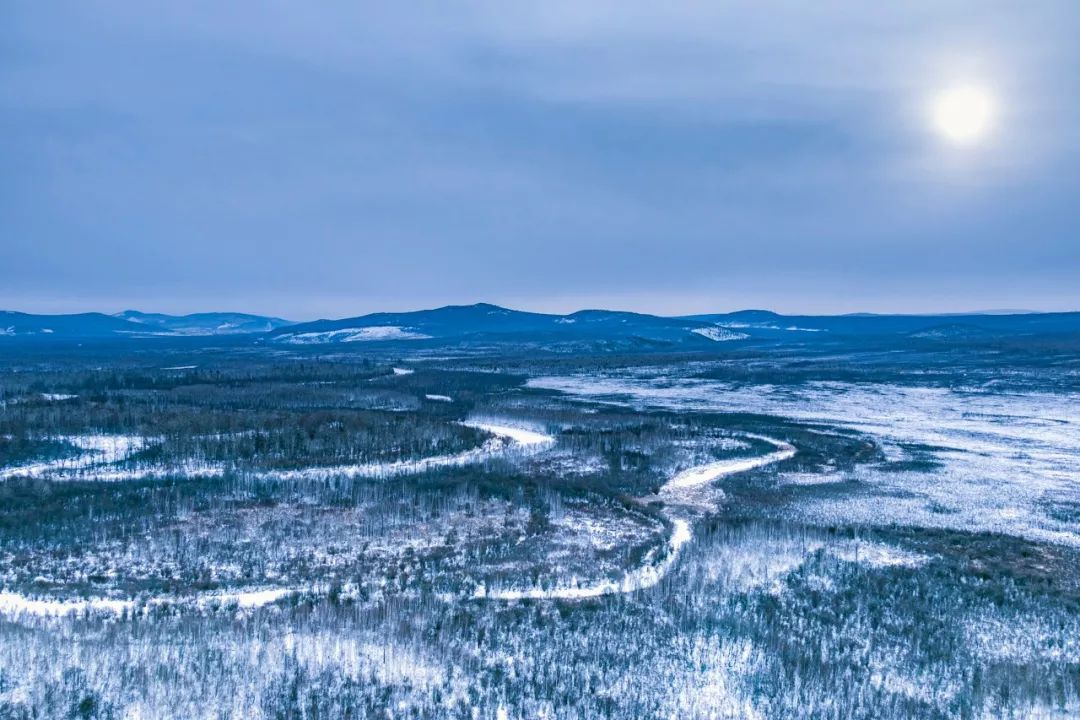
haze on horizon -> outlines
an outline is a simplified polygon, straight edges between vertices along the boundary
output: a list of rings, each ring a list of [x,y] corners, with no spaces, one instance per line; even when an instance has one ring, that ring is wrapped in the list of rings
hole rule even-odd
[[[1074,41],[1080,6],[1063,0],[1028,3],[953,1],[885,7],[856,2],[656,5],[638,2],[446,3],[424,9],[339,2],[322,5],[201,2],[161,6],[118,0],[43,5],[15,0],[0,25],[0,307],[31,312],[236,310],[303,319],[486,301],[520,309],[561,312],[596,306],[676,315],[762,307],[787,313],[952,312],[998,308],[1080,310],[1080,247],[1075,200],[1080,194],[1080,47]]]

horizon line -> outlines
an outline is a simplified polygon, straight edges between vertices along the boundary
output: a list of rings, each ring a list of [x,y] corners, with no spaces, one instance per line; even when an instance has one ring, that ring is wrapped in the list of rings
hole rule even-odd
[[[57,312],[38,312],[0,308],[0,313],[15,313],[34,316],[66,316],[90,314],[118,317],[130,312],[177,317],[211,314],[232,314],[277,319],[293,324],[350,319],[379,314],[398,314],[426,312],[451,308],[462,308],[486,306],[509,311],[556,316],[567,316],[582,312],[597,311],[619,313],[628,313],[666,318],[686,318],[710,315],[729,315],[754,312],[768,313],[783,317],[881,317],[896,316],[919,317],[993,316],[1055,314],[1064,314],[1080,312],[1080,308],[1064,310],[1039,310],[1019,308],[991,308],[959,311],[949,310],[916,312],[894,311],[806,312],[783,312],[761,307],[742,307],[732,310],[716,310],[701,312],[665,313],[623,309],[616,307],[588,306],[567,312],[555,312],[548,310],[536,310],[484,301],[470,303],[450,303],[406,310],[377,310],[352,314],[301,317],[290,313],[257,312],[231,309],[217,310],[196,310],[188,312],[172,312],[153,310],[141,310],[131,306],[115,312],[88,309]]]

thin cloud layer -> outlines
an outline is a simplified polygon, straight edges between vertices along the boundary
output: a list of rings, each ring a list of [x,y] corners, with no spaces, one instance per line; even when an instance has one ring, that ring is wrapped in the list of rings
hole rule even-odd
[[[1071,3],[939,3],[883,9],[855,2],[732,4],[545,3],[526,8],[496,2],[405,6],[326,5],[97,2],[58,7],[17,2],[0,32],[1,197],[0,303],[31,310],[117,309],[131,305],[175,311],[230,307],[301,317],[484,299],[544,309],[568,309],[575,301],[671,313],[766,305],[790,311],[947,310],[1008,306],[1059,309],[1078,306],[1080,252],[1074,238],[1080,53],[1069,34],[1080,14]],[[973,79],[992,89],[1003,110],[994,133],[981,146],[963,151],[945,146],[927,121],[927,103],[941,87]]]

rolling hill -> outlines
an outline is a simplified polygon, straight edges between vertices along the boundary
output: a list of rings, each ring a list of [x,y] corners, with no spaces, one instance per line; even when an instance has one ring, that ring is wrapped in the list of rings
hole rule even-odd
[[[484,303],[405,312],[377,313],[341,319],[294,323],[279,318],[239,313],[202,313],[178,316],[129,310],[113,315],[86,313],[63,315],[38,315],[7,311],[0,312],[0,342],[122,339],[223,337],[289,346],[404,344],[414,347],[469,343],[520,345],[552,349],[641,350],[654,349],[705,349],[725,342],[724,347],[737,347],[743,342],[798,344],[879,338],[929,343],[970,341],[989,342],[1002,338],[1067,337],[1073,343],[1080,334],[1080,313],[988,313],[945,315],[784,315],[765,310],[673,317],[597,309],[584,310],[564,315],[520,311]]]
[[[93,313],[42,315],[0,310],[0,339],[48,340],[159,337],[181,337],[265,333],[289,324],[287,320],[239,313],[206,313],[178,316],[141,312],[130,310],[114,315]]]
[[[724,333],[707,321],[602,310],[585,310],[566,315],[547,314],[518,311],[484,303],[399,313],[379,313],[337,320],[323,320],[295,325],[270,333],[273,342],[295,345],[368,342],[519,341],[540,342],[607,342],[621,345],[676,344],[707,345],[715,342],[746,337],[737,333]]]

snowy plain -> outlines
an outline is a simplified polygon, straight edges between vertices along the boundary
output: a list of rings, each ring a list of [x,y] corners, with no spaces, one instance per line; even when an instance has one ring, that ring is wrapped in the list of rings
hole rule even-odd
[[[928,456],[937,464],[928,470],[865,466],[832,480],[856,479],[880,491],[877,496],[814,501],[801,509],[804,516],[825,523],[840,521],[874,524],[898,523],[922,526],[998,532],[1040,541],[1080,546],[1080,528],[1046,511],[1057,503],[1067,502],[1080,491],[1080,395],[1073,393],[1010,392],[868,383],[810,382],[799,385],[742,385],[640,372],[611,377],[551,376],[530,379],[529,387],[560,391],[574,397],[639,408],[768,414],[804,423],[844,428],[865,434],[882,447],[887,461],[896,463]]]

